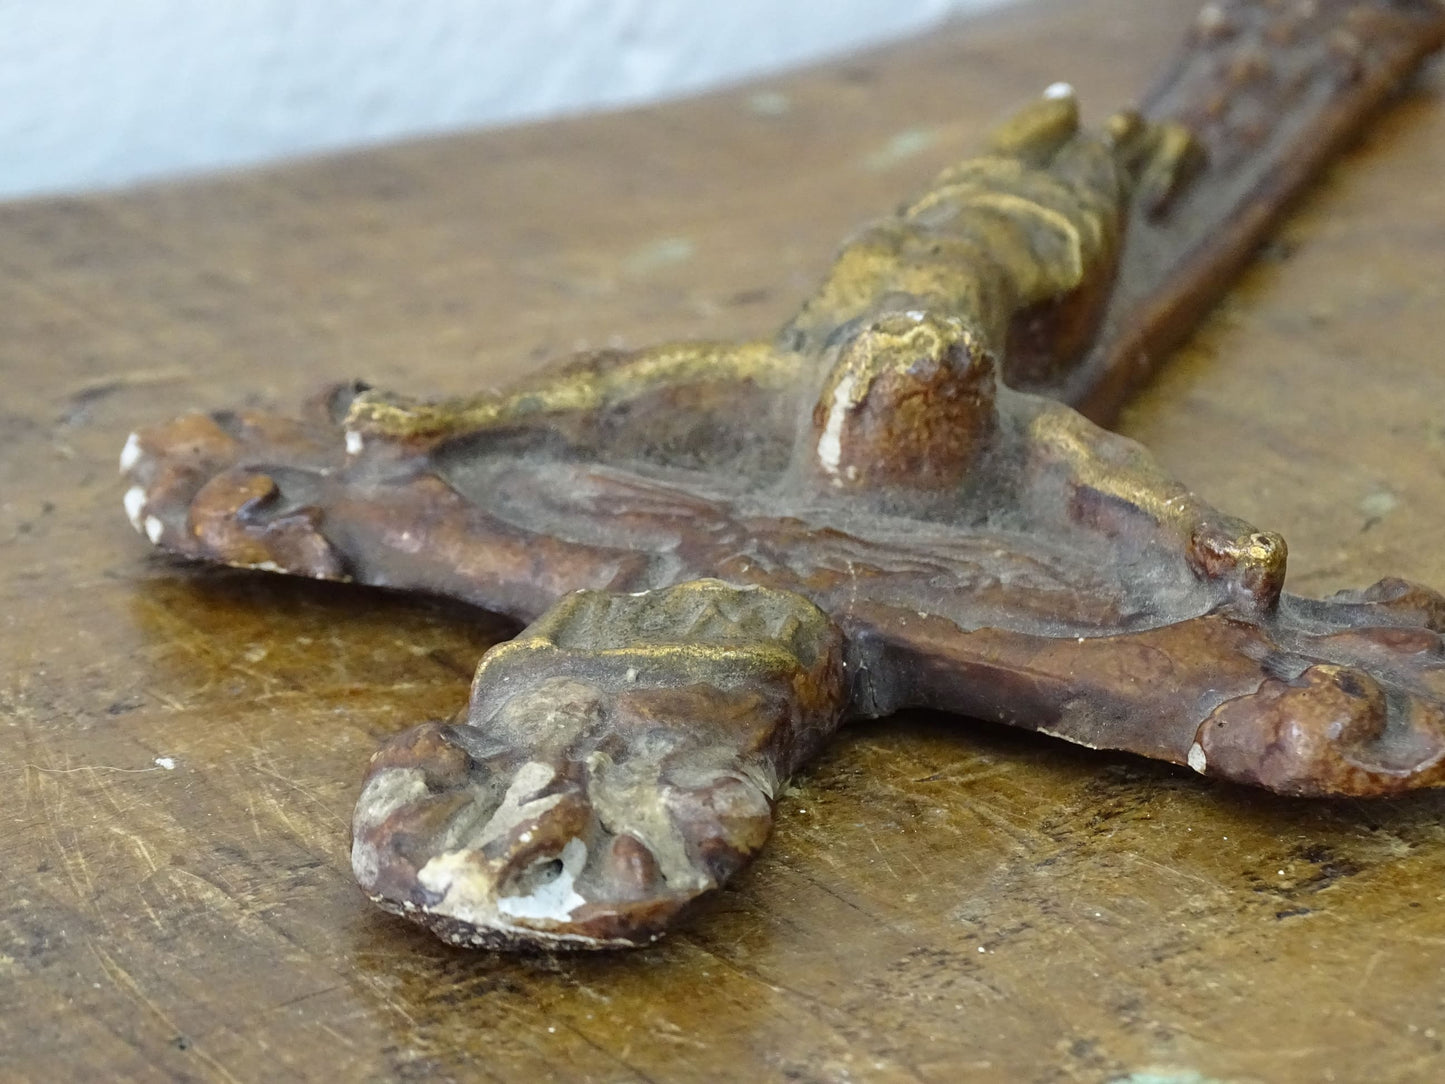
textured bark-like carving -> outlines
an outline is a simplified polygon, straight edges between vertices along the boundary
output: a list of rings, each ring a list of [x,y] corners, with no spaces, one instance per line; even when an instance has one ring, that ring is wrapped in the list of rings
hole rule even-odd
[[[1119,113],[1096,132],[1081,130],[1072,90],[1056,86],[995,133],[983,154],[944,172],[923,196],[848,241],[822,286],[771,342],[685,344],[581,356],[510,391],[433,404],[349,384],[323,395],[296,421],[249,414],[194,416],[136,434],[122,456],[128,514],[153,543],[177,553],[231,564],[447,594],[537,623],[484,658],[465,714],[400,735],[377,754],[356,815],[354,869],[372,898],[464,945],[600,946],[643,942],[754,854],[768,833],[774,789],[841,721],[921,705],[1025,726],[1096,747],[1125,749],[1289,794],[1386,794],[1445,781],[1445,597],[1396,580],[1320,602],[1284,595],[1285,541],[1213,508],[1166,476],[1142,448],[1095,425],[1107,415],[1218,293],[1288,198],[1445,33],[1445,8],[1431,1],[1209,4],[1143,114]]]

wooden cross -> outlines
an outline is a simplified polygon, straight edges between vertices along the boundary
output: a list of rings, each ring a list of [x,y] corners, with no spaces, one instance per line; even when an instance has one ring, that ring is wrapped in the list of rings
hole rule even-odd
[[[766,842],[778,787],[845,721],[921,706],[1027,727],[1097,748],[1122,749],[1289,794],[1382,795],[1445,781],[1445,596],[1395,579],[1319,602],[1284,594],[1285,540],[1212,508],[1164,473],[1143,448],[1100,427],[1226,287],[1284,205],[1445,35],[1445,7],[1408,0],[1322,0],[1313,4],[1209,3],[1165,78],[1140,107],[1085,130],[1072,89],[1058,83],[995,131],[981,154],[945,171],[923,195],[847,240],[824,283],[772,340],[586,353],[505,392],[433,404],[350,384],[326,391],[296,420],[250,413],[195,415],[133,434],[122,455],[127,514],[156,546],[224,564],[449,595],[532,624],[481,660],[468,707],[453,721],[423,723],[376,753],[354,817],[353,871],[373,900],[461,944],[501,947],[606,947],[654,940],[687,904],[743,867]]]

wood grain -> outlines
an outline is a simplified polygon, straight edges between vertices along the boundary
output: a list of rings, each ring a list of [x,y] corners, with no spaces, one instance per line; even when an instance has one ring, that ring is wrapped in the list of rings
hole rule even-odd
[[[1011,10],[862,58],[668,107],[427,142],[134,194],[0,206],[0,548],[0,788],[11,814],[0,822],[8,890],[0,899],[0,1077],[8,1079],[474,1079],[1109,1080],[1152,1071],[1186,1080],[1432,1080],[1445,1064],[1445,797],[1427,794],[1387,803],[1290,802],[1026,735],[911,716],[853,729],[793,789],[764,858],[657,949],[607,959],[513,960],[459,953],[372,909],[350,881],[346,822],[368,754],[385,735],[461,706],[475,657],[508,629],[456,606],[175,565],[149,556],[120,511],[113,458],[136,422],[245,401],[285,408],[325,380],[363,374],[381,384],[456,394],[576,345],[760,333],[782,319],[826,265],[836,239],[954,160],[986,124],[1057,77],[1071,79],[1096,117],[1142,90],[1192,14],[1193,2],[1055,1]],[[1318,593],[1395,574],[1445,586],[1445,377],[1437,345],[1445,339],[1445,83],[1437,66],[1315,192],[1221,309],[1126,414],[1123,425],[1206,497],[1290,538],[1293,589]]]

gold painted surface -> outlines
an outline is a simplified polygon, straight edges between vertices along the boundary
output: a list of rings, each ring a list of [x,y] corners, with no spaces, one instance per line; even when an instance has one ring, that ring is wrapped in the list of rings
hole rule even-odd
[[[1069,295],[1090,280],[1109,279],[1136,171],[1151,163],[1160,130],[1147,126],[1116,141],[1112,125],[1097,133],[1078,130],[1077,101],[1045,97],[1030,103],[988,135],[989,151],[946,168],[899,216],[871,224],[846,243],[818,289],[781,337],[818,350],[836,328],[882,312],[915,309],[959,319],[993,351],[1002,351],[1011,319],[1022,310]]]
[[[641,350],[616,365],[601,367],[586,365],[516,389],[433,403],[367,391],[352,402],[345,421],[348,431],[387,437],[443,437],[562,415],[595,412],[647,392],[682,385],[753,383],[762,388],[784,390],[796,377],[800,358],[774,350],[769,342],[688,342],[665,344]]]
[[[0,409],[0,769],[6,890],[0,900],[0,1079],[327,1079],[1031,1081],[1129,1079],[1431,1081],[1440,1078],[1445,1027],[1445,796],[1421,793],[1395,802],[1295,802],[1202,781],[1182,770],[936,717],[854,728],[790,790],[764,858],[656,949],[607,959],[518,960],[461,953],[374,910],[350,881],[347,822],[368,756],[384,736],[462,706],[475,658],[504,631],[461,610],[333,585],[179,567],[151,555],[121,513],[113,459],[131,425],[246,400],[287,408],[324,381],[351,376],[458,396],[577,344],[767,334],[816,282],[838,237],[934,174],[1010,108],[1061,76],[1100,105],[1130,100],[1169,51],[1194,4],[1084,0],[1027,8],[871,57],[662,109],[426,143],[275,171],[128,195],[0,207],[0,304],[7,397]],[[1304,205],[1242,286],[1127,415],[1125,425],[1204,497],[1290,539],[1292,589],[1316,593],[1396,574],[1445,586],[1445,376],[1437,345],[1445,339],[1445,86],[1437,69]],[[880,168],[880,147],[914,148]]]
[[[351,400],[344,419],[349,442],[367,438],[434,439],[607,411],[651,394],[747,383],[777,394],[808,380],[825,356],[834,332],[859,320],[905,310],[923,310],[960,323],[993,353],[1003,353],[1011,322],[1028,309],[1059,301],[1094,283],[1101,302],[1118,257],[1122,230],[1139,173],[1171,187],[1192,143],[1176,126],[1147,124],[1134,113],[1115,114],[1098,133],[1080,130],[1078,101],[1072,88],[1060,82],[993,128],[984,141],[987,150],[943,170],[924,194],[893,217],[867,226],[845,243],[821,284],[774,342],[682,341],[636,350],[585,351],[507,391],[436,401],[367,388]],[[660,251],[691,254],[690,243],[680,243]],[[630,262],[647,267],[656,250]]]
[[[1209,505],[1137,445],[1125,444],[1103,434],[1073,410],[1053,405],[1039,412],[1028,424],[1028,438],[1039,461],[1063,464],[1074,485],[1113,499],[1153,521],[1161,531],[1172,534],[1186,547],[1207,548],[1212,561],[1233,568],[1236,574],[1251,571],[1267,578],[1274,587],[1269,599],[1275,599],[1286,571],[1287,545],[1278,532],[1261,531],[1244,519],[1210,512]],[[1201,523],[1208,523],[1208,535],[1200,530]]]

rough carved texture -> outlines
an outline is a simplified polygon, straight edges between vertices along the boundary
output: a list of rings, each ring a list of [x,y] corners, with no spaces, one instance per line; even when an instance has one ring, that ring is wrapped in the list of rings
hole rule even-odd
[[[489,652],[477,672],[467,716],[448,726],[430,724],[403,734],[377,754],[354,817],[353,866],[362,885],[381,906],[421,920],[451,941],[496,948],[531,943],[594,946],[654,941],[680,908],[727,878],[755,855],[770,833],[773,803],[782,780],[835,730],[843,696],[842,636],[822,612],[794,594],[701,580],[638,596],[583,591],[570,595],[514,640]]]
[[[379,899],[464,944],[602,945],[640,941],[756,851],[766,833],[772,788],[836,721],[921,705],[1028,726],[1096,747],[1122,748],[1291,794],[1385,794],[1445,778],[1440,595],[1395,581],[1321,603],[1283,595],[1284,540],[1215,510],[1166,477],[1143,450],[1026,386],[1106,416],[1162,349],[1209,303],[1285,200],[1443,32],[1436,4],[1309,5],[1210,5],[1145,115],[1119,114],[1096,135],[1079,131],[1071,93],[1054,90],[997,133],[987,154],[945,172],[922,199],[849,241],[820,290],[772,344],[699,344],[586,356],[514,393],[432,406],[350,385],[323,396],[298,423],[246,414],[187,419],[138,434],[123,455],[129,514],[151,541],[176,552],[239,565],[446,593],[528,620],[574,589],[657,592],[637,602],[565,601],[521,642],[548,644],[586,608],[671,612],[669,586],[712,576],[765,595],[709,586],[737,604],[764,597],[797,614],[825,613],[849,680],[790,682],[748,669],[698,674],[690,662],[631,689],[632,654],[650,642],[633,619],[584,621],[587,651],[553,671],[516,647],[483,664],[467,719],[406,734],[380,753],[357,815],[357,875]],[[646,809],[648,829],[628,830],[617,809]],[[661,644],[694,642],[667,622]],[[1369,47],[1340,45],[1365,24]],[[656,734],[675,742],[659,760]]]

